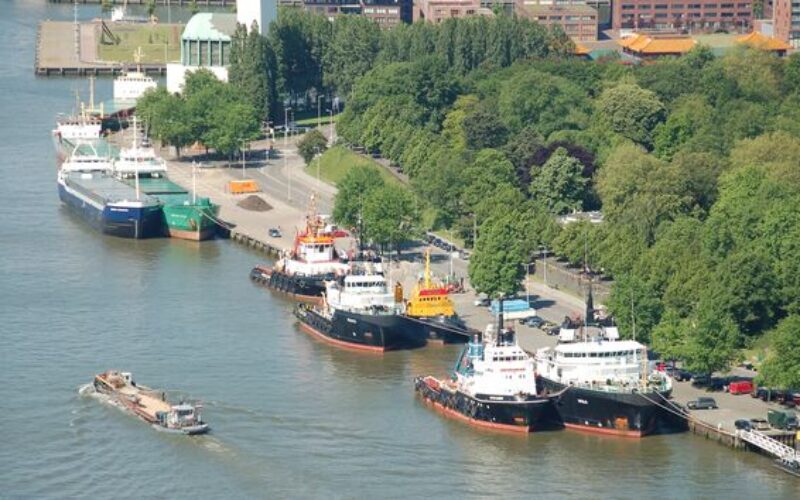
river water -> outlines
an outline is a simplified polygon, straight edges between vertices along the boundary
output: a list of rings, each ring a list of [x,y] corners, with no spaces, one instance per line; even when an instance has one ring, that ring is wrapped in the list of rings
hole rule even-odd
[[[49,136],[57,112],[71,111],[76,88],[85,93],[86,81],[71,79],[36,79],[32,72],[37,21],[72,17],[72,7],[36,1],[0,1],[0,204],[3,208],[0,233],[0,497],[198,498],[375,497],[549,497],[612,498],[632,496],[762,498],[798,497],[800,484],[755,454],[737,453],[690,435],[652,437],[638,441],[565,432],[540,433],[525,437],[490,434],[442,418],[414,399],[411,380],[416,374],[445,374],[455,359],[457,347],[437,347],[377,356],[339,350],[300,333],[291,319],[292,304],[250,284],[246,274],[262,258],[228,241],[197,243],[165,240],[133,241],[101,236],[61,207],[56,192],[54,155]],[[159,433],[108,404],[77,393],[95,374],[112,367],[132,371],[141,383],[170,389],[173,395],[203,399],[212,435],[189,439]],[[110,81],[103,81],[97,90],[101,97],[110,93]],[[98,11],[97,7],[81,7],[82,18]]]

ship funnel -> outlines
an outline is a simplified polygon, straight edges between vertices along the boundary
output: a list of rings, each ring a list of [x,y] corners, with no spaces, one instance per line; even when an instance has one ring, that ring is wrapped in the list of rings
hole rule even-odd
[[[395,303],[403,303],[404,299],[404,291],[401,283],[397,282],[394,288],[394,297]]]

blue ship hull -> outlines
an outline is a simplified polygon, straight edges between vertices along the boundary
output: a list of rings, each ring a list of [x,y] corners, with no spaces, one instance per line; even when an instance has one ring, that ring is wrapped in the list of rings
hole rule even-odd
[[[101,209],[67,189],[63,184],[59,183],[59,196],[62,201],[92,226],[103,233],[119,237],[139,239],[153,237],[162,235],[162,218],[160,205],[139,207],[123,207],[107,204]]]

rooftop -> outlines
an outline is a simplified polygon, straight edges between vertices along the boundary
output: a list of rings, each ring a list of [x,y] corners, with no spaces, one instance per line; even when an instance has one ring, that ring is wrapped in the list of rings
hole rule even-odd
[[[590,15],[597,16],[597,10],[594,8],[585,4],[547,4],[529,3],[525,2],[522,5],[525,10],[532,15],[545,14],[556,14],[560,13],[578,15]]]
[[[226,13],[198,13],[193,16],[187,24],[182,35],[182,40],[225,41],[230,41],[235,31],[237,23],[236,14]]]
[[[698,42],[692,38],[684,37],[656,38],[648,35],[638,34],[637,35],[619,40],[619,45],[628,50],[635,53],[645,55],[676,54],[689,52]]]
[[[753,32],[736,38],[737,43],[746,45],[752,48],[768,51],[786,51],[792,48],[790,45],[778,39],[764,35],[758,32]]]

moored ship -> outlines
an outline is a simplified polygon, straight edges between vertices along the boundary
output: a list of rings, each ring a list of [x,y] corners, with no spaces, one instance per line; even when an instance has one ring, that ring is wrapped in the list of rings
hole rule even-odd
[[[59,116],[56,120],[56,127],[52,132],[52,137],[58,165],[64,162],[73,153],[78,143],[90,144],[96,149],[101,149],[108,144],[100,141],[102,134],[102,121],[89,115],[81,104],[81,110],[80,114],[71,116]]]
[[[533,359],[518,345],[513,330],[502,330],[497,334],[493,325],[489,325],[481,338],[475,336],[465,347],[458,359],[452,379],[444,380],[428,376],[415,378],[415,392],[426,402],[445,415],[468,423],[475,426],[496,430],[527,433],[536,430],[559,428],[560,423],[554,410],[550,397],[540,394],[537,388]]]
[[[57,176],[60,199],[93,227],[103,233],[120,237],[140,239],[159,235],[161,226],[161,204],[154,198],[141,194],[139,190],[124,183],[114,177],[112,173],[112,164],[109,158],[99,155],[93,144],[78,142],[68,160],[62,164]]]
[[[300,300],[319,303],[325,290],[326,283],[344,275],[349,270],[349,265],[339,260],[335,250],[333,236],[323,233],[324,221],[316,212],[314,195],[312,195],[305,230],[296,237],[293,250],[286,253],[272,266],[257,266],[251,270],[250,278],[254,281],[274,290],[287,294],[291,297]]]
[[[209,425],[203,421],[200,411],[201,406],[184,402],[174,405],[166,401],[165,394],[137,384],[134,380],[131,373],[110,370],[95,376],[93,386],[98,393],[105,394],[127,411],[133,414],[159,430],[181,434],[194,435],[207,433],[210,429]]]
[[[349,348],[382,352],[386,350],[417,346],[422,344],[407,332],[401,315],[402,303],[388,288],[385,277],[381,274],[372,272],[368,263],[365,268],[355,265],[351,273],[337,280],[326,283],[326,291],[323,304],[317,308],[301,304],[296,308],[295,313],[302,329],[330,343]]]
[[[416,284],[407,302],[404,315],[407,321],[408,329],[414,331],[419,338],[431,341],[454,342],[465,341],[478,332],[468,328],[461,318],[456,314],[453,302],[446,287],[433,283],[430,270],[430,251],[425,252],[425,267],[423,279]]]
[[[603,328],[581,327],[581,331],[561,328],[561,338],[579,337],[577,341],[559,343],[556,347],[539,349],[536,354],[536,368],[541,389],[558,395],[554,400],[556,409],[566,428],[630,437],[640,437],[654,433],[682,430],[687,426],[681,408],[671,402],[672,379],[650,366],[645,346],[635,341],[618,340],[616,328]]]
[[[116,175],[130,185],[138,185],[140,190],[162,202],[163,233],[171,237],[198,241],[211,238],[216,234],[218,206],[212,203],[209,198],[196,196],[194,192],[192,194],[168,178],[166,162],[156,155],[155,151],[151,146],[139,143],[137,122],[134,116],[133,127],[134,134],[132,148],[123,148],[114,164],[114,170]]]

